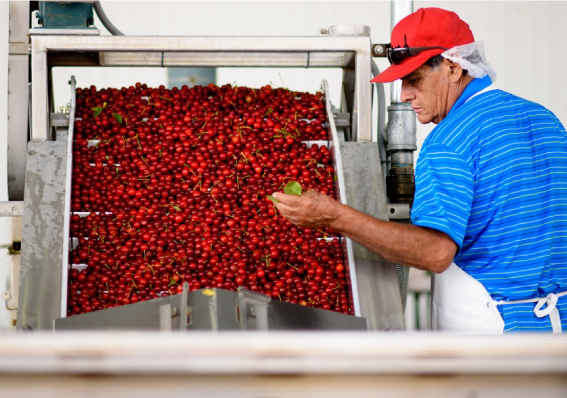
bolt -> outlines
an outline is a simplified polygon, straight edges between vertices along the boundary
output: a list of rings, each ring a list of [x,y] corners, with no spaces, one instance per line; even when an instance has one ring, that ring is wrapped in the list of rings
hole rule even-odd
[[[384,51],[384,50],[383,46],[379,45],[375,45],[373,49],[375,54],[378,55],[382,54]]]

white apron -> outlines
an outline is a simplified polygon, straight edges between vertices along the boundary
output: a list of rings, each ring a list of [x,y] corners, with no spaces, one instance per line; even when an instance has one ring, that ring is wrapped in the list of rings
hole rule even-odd
[[[559,297],[567,295],[567,292],[552,294],[542,298],[510,301],[497,301],[493,300],[482,284],[477,280],[459,268],[456,264],[452,263],[448,269],[440,274],[435,274],[432,281],[431,321],[432,329],[487,334],[502,334],[504,330],[504,322],[497,308],[498,305],[533,302],[537,303],[534,309],[535,316],[540,317],[549,316],[553,329],[553,333],[561,333],[561,323],[556,304]],[[546,308],[541,308],[546,304]]]

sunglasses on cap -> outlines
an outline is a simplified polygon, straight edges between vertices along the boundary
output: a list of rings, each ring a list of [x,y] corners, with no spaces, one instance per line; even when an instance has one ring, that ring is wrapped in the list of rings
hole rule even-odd
[[[396,65],[400,64],[404,60],[410,57],[415,56],[425,51],[433,49],[439,49],[448,50],[447,48],[438,46],[428,47],[408,47],[406,37],[404,34],[404,41],[405,47],[400,47],[392,48],[391,46],[386,49],[386,54],[388,59],[391,64]]]

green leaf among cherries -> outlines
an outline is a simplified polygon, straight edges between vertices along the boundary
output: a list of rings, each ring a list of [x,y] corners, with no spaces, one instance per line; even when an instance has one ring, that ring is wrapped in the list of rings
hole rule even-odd
[[[301,184],[295,181],[290,181],[284,188],[284,193],[288,195],[300,196],[302,192],[302,189]],[[271,200],[274,204],[279,202],[277,199],[270,195],[266,195],[267,198]]]
[[[300,196],[302,192],[302,189],[301,184],[295,181],[290,181],[284,188],[284,193],[290,195]]]
[[[113,113],[114,118],[118,121],[119,125],[120,123],[121,125],[123,120],[121,115],[117,113]]]
[[[94,111],[94,116],[95,118],[99,116],[102,113],[103,107],[92,107],[94,108],[90,108]]]
[[[94,107],[90,109],[94,111],[94,116],[95,118],[99,116],[102,112],[106,106],[107,104],[107,102],[104,102],[102,107]]]

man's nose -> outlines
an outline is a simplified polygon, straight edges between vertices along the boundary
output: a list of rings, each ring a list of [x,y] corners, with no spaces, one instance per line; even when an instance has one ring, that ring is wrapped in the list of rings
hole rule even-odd
[[[415,97],[415,95],[411,85],[403,81],[402,82],[401,90],[401,94],[400,96],[401,102],[411,102]]]

